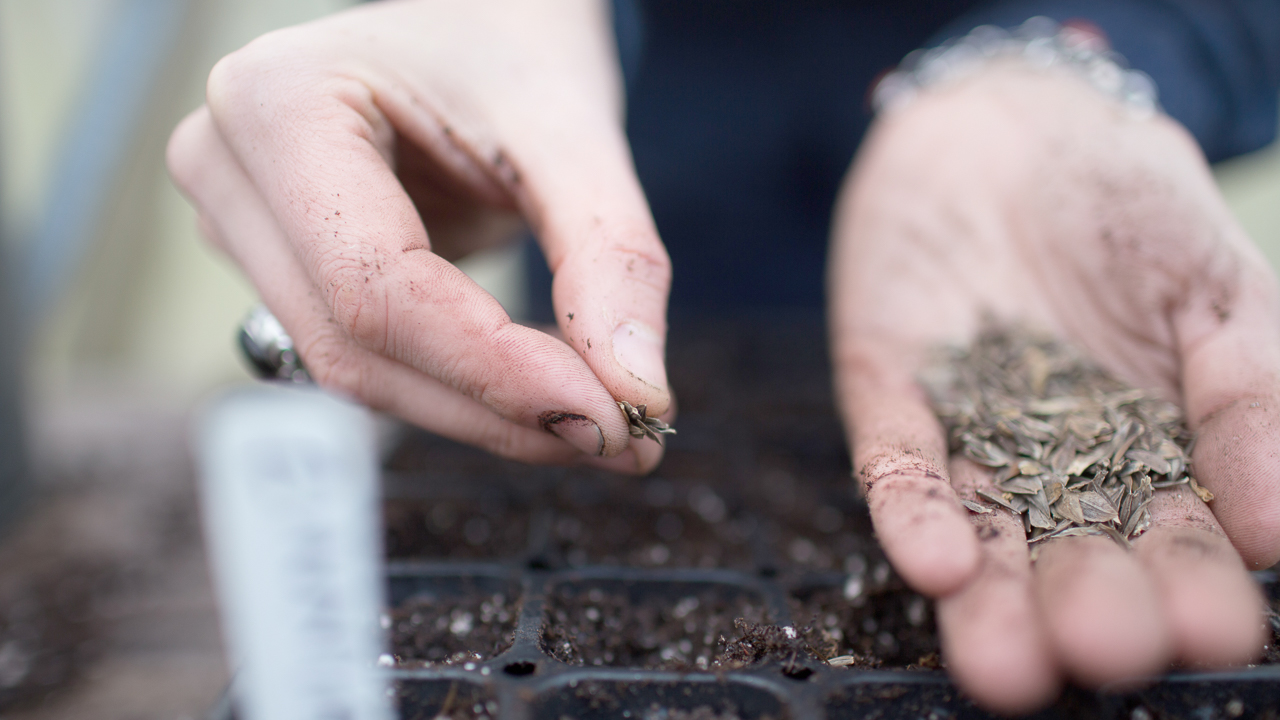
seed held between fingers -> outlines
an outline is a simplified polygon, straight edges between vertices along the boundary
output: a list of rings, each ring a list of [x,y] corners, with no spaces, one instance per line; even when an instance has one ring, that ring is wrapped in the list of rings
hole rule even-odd
[[[668,434],[676,434],[676,430],[660,419],[647,416],[647,406],[643,404],[634,406],[625,401],[619,401],[618,405],[628,422],[630,436],[638,439],[649,437],[660,445],[664,444],[660,436]]]

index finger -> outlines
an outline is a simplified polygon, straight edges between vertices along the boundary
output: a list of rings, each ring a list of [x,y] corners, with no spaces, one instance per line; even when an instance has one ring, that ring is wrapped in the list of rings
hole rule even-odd
[[[913,588],[934,598],[951,593],[968,581],[978,569],[981,550],[974,530],[949,481],[945,434],[903,355],[889,345],[858,340],[843,346],[837,337],[836,364],[837,392],[853,454],[855,473],[868,502],[877,536],[894,567]]]
[[[422,220],[385,158],[393,138],[370,87],[353,77],[323,69],[290,68],[290,72],[259,82],[238,82],[236,62],[257,62],[243,56],[211,75],[209,101],[220,131],[275,214],[304,267],[341,328],[364,348],[395,359],[444,382],[510,420],[557,434],[587,454],[613,456],[625,449],[629,440],[626,424],[612,397],[581,358],[563,343],[537,331],[514,324],[498,303],[456,268],[433,253]]]

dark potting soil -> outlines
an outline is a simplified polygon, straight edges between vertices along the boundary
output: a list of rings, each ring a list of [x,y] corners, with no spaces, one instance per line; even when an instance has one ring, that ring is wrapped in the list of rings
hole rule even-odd
[[[736,711],[727,709],[721,710],[704,705],[690,710],[667,708],[652,704],[643,717],[647,720],[741,720],[741,716]]]
[[[498,716],[499,704],[491,689],[473,683],[447,680],[411,681],[399,683],[396,689],[400,720],[489,720]]]
[[[1280,585],[1274,569],[1257,574],[1263,582],[1263,590],[1266,597],[1268,609],[1266,621],[1268,630],[1267,641],[1264,646],[1261,660],[1262,664],[1280,664]]]
[[[835,655],[856,656],[856,666],[873,667],[935,668],[939,666],[939,642],[937,637],[932,602],[907,588],[889,569],[887,563],[881,561],[860,578],[852,574],[844,587],[798,590],[790,600],[793,617],[798,626],[809,626],[822,632],[836,646]]]
[[[568,585],[557,589],[549,600],[541,641],[543,651],[560,661],[573,665],[621,667],[672,670],[710,669],[728,640],[735,636],[735,621],[742,619],[757,623],[765,622],[765,605],[761,600],[745,592],[716,587],[688,588],[681,592],[666,591],[647,595],[635,588]]]
[[[678,567],[751,569],[754,556],[750,542],[755,526],[754,519],[736,515],[721,492],[704,482],[684,483],[658,477],[638,482],[600,497],[583,490],[580,485],[566,484],[557,494],[551,522],[551,534],[553,550],[571,567],[591,565],[617,565],[639,567]]]
[[[530,516],[528,512],[500,500],[437,499],[433,500],[399,499],[386,502],[384,510],[386,556],[393,559],[493,560],[518,556],[528,544]]]
[[[658,681],[637,682],[598,680],[573,681],[569,686],[545,695],[534,702],[533,717],[581,720],[612,720],[616,718],[633,718],[637,720],[783,720],[789,715],[775,696],[765,690],[734,683],[689,683]]]
[[[854,572],[864,565],[868,557],[882,555],[872,535],[871,522],[865,505],[854,498],[851,487],[825,487],[776,464],[761,467],[747,502],[754,513],[761,517],[771,537],[774,557],[779,569],[791,575],[807,572]]]
[[[811,626],[800,627],[758,624],[739,619],[735,621],[736,637],[725,643],[713,666],[718,669],[739,669],[768,662],[781,664],[785,675],[800,679],[808,677],[815,662],[825,662],[836,655],[837,644],[831,640],[829,635]]]
[[[421,596],[409,599],[391,611],[389,632],[392,651],[398,666],[457,665],[489,659],[505,651],[512,645],[519,614],[519,602],[502,593],[468,595],[461,598],[438,599],[431,596]]]
[[[98,612],[104,596],[119,579],[117,569],[99,562],[81,561],[44,573],[37,573],[25,581],[0,588],[0,711],[38,702],[49,694],[70,684],[85,671],[97,655],[104,623]]]
[[[844,435],[835,412],[820,332],[762,333],[726,327],[693,337],[673,338],[668,367],[681,410],[662,465],[648,478],[623,477],[579,469],[534,469],[494,459],[468,448],[434,446],[402,449],[388,466],[395,470],[504,483],[508,497],[519,489],[528,501],[499,503],[478,512],[492,527],[512,528],[510,537],[491,533],[480,545],[469,545],[464,530],[476,511],[461,503],[450,535],[425,536],[430,508],[399,509],[387,543],[393,557],[507,558],[521,554],[516,545],[528,539],[527,553],[546,552],[551,569],[609,566],[652,568],[724,568],[755,571],[778,580],[789,593],[792,626],[766,625],[762,605],[753,599],[739,610],[732,595],[710,601],[678,591],[640,595],[619,587],[562,586],[547,602],[541,650],[570,665],[663,669],[734,668],[766,663],[801,665],[841,656],[851,667],[907,668],[940,666],[933,603],[913,592],[894,574],[875,540],[865,505],[855,496]],[[1280,636],[1267,649],[1267,662],[1280,661]]]

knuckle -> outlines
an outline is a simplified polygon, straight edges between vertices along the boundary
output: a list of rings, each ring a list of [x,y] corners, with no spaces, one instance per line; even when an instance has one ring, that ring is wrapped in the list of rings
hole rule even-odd
[[[388,342],[387,326],[389,318],[389,312],[384,281],[367,260],[354,261],[339,256],[322,263],[319,274],[322,280],[322,290],[326,294],[332,316],[342,330],[359,345],[379,353],[384,351]]]
[[[263,63],[259,58],[263,39],[260,38],[241,49],[225,56],[216,63],[211,70],[206,83],[206,101],[214,114],[223,114],[224,111],[233,110],[247,101],[247,93],[251,92],[254,85],[252,78],[262,72]]]
[[[203,143],[201,136],[208,133],[209,128],[202,123],[198,113],[187,118],[174,130],[166,147],[166,166],[175,183],[189,196],[193,196],[201,174],[202,166],[200,148]]]
[[[930,457],[920,449],[905,447],[881,449],[867,457],[858,469],[857,475],[866,493],[870,493],[877,483],[888,477],[912,477],[938,481],[948,483],[945,471],[938,460]]]
[[[494,391],[494,387],[483,371],[477,369],[474,358],[463,352],[438,349],[425,359],[430,368],[430,373],[455,390],[485,407],[494,408],[504,405],[505,398],[497,396],[502,394]]]
[[[361,83],[334,71],[330,58],[306,33],[296,28],[286,28],[262,36],[218,61],[211,70],[206,83],[206,102],[221,130],[261,130],[277,127],[284,121],[325,117],[333,114],[334,100],[351,100],[371,95]],[[363,107],[352,102],[352,107]]]
[[[615,243],[608,246],[606,252],[614,257],[616,262],[623,270],[624,276],[628,281],[637,282],[665,292],[669,288],[672,275],[672,268],[670,258],[661,243],[655,242],[641,247],[631,244]]]
[[[324,337],[299,348],[301,356],[315,382],[323,388],[344,396],[363,400],[367,400],[367,365],[358,359],[359,353],[337,337]]]
[[[297,56],[301,48],[289,47],[292,34],[289,28],[265,34],[220,59],[211,69],[206,85],[206,100],[215,113],[221,109],[231,109],[243,106],[259,93],[265,96],[270,94],[263,81],[267,76],[278,77],[293,67],[294,63],[281,61]]]

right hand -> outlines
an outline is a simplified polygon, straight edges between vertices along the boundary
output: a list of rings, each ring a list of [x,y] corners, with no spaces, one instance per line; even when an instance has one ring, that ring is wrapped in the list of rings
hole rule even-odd
[[[647,472],[659,463],[662,448],[648,440],[632,443],[615,399],[648,406],[650,416],[668,414],[672,404],[663,361],[670,265],[634,171],[622,125],[622,89],[606,4],[598,0],[493,0],[384,1],[263,36],[219,62],[209,77],[206,105],[187,117],[173,133],[168,155],[171,174],[196,205],[204,233],[242,267],[293,340],[318,383],[440,434],[522,461],[548,463],[587,462],[627,472]],[[498,302],[451,264],[450,260],[513,238],[524,220],[537,235],[554,275],[553,302],[564,341],[512,322]]]

